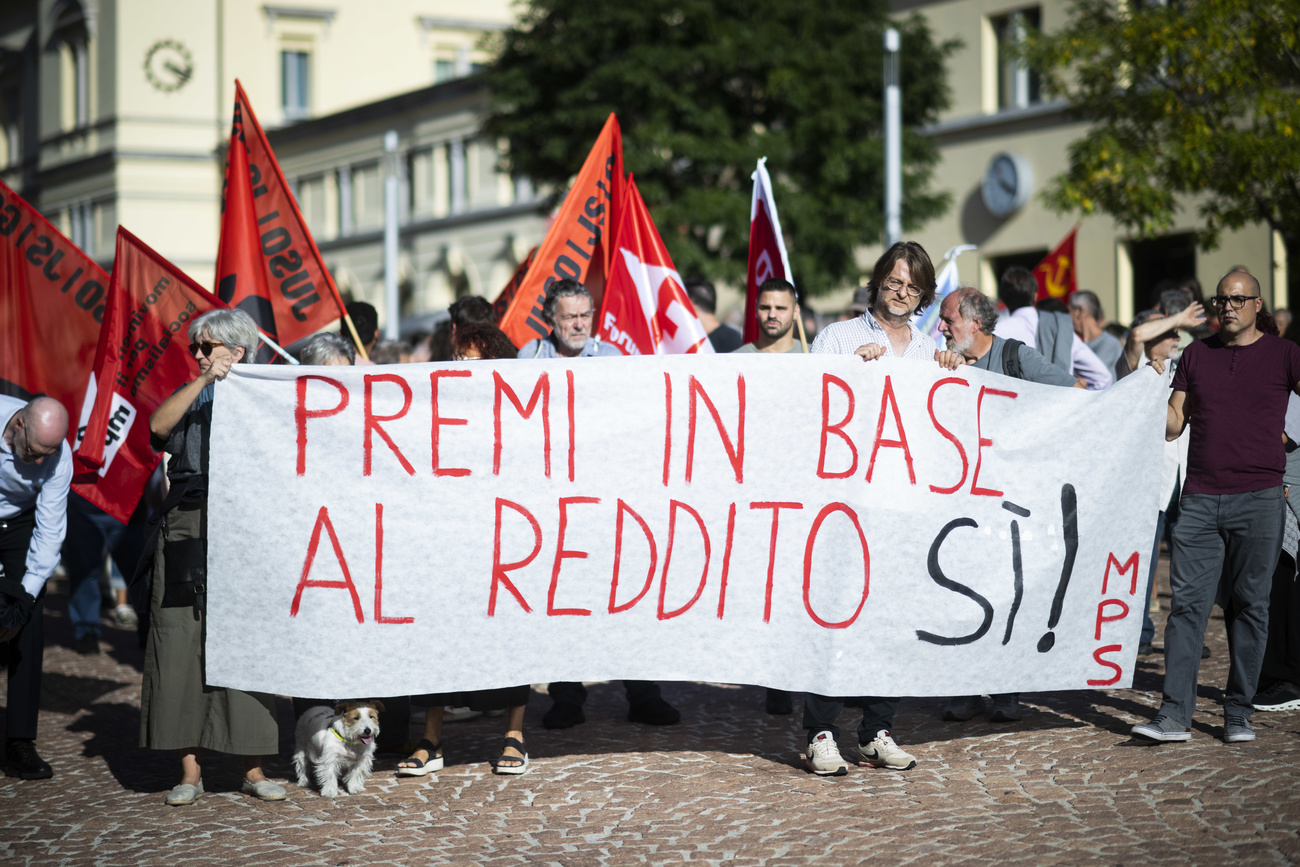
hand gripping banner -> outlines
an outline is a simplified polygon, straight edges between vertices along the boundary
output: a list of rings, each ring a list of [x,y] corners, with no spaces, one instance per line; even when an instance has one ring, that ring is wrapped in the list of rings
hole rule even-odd
[[[676,355],[557,361],[528,360],[372,368],[298,368],[240,365],[216,389],[210,463],[207,679],[212,684],[291,695],[400,695],[559,680],[650,679],[748,683],[828,694],[939,695],[1130,686],[1132,682],[1158,498],[1167,385],[1145,370],[1102,392],[1052,388],[971,369],[949,373],[928,362],[827,356]],[[1073,431],[1069,449],[1058,448],[1060,430]]]

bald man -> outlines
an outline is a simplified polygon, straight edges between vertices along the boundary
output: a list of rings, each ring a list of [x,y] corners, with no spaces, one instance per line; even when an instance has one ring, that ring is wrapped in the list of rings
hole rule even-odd
[[[1230,669],[1225,697],[1223,740],[1230,744],[1254,741],[1255,733],[1249,722],[1267,639],[1272,574],[1278,559],[1284,527],[1284,419],[1291,392],[1300,393],[1300,346],[1260,331],[1256,320],[1263,307],[1259,282],[1246,271],[1234,270],[1222,279],[1211,302],[1219,312],[1220,333],[1187,346],[1175,372],[1167,412],[1166,439],[1175,441],[1191,422],[1187,468],[1171,550],[1171,607],[1165,631],[1166,671],[1161,709],[1151,722],[1133,726],[1134,736],[1158,742],[1190,740],[1203,635],[1216,596],[1222,596],[1230,640]],[[1151,365],[1163,374],[1164,363],[1153,359]]]
[[[60,402],[42,396],[28,402],[0,395],[0,421],[4,425],[0,445],[0,593],[0,657],[8,660],[8,692],[4,770],[7,775],[31,780],[52,778],[53,770],[35,750],[44,648],[42,606],[45,584],[57,565],[66,529],[67,501],[72,472],[72,454],[67,442],[68,414]]]

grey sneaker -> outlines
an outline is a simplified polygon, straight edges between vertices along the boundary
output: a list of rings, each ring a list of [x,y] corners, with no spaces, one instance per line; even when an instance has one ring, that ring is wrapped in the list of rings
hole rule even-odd
[[[197,785],[186,784],[182,783],[173,788],[166,799],[166,804],[172,806],[181,806],[193,804],[204,792],[202,781],[200,780]]]
[[[278,801],[286,799],[287,793],[284,788],[268,779],[261,780],[255,783],[245,778],[240,789],[244,793],[265,801]]]
[[[1159,742],[1182,742],[1189,741],[1191,737],[1190,727],[1186,727],[1163,714],[1159,714],[1151,722],[1134,725],[1131,730],[1132,735]]]
[[[983,697],[978,695],[972,696],[959,696],[950,698],[943,711],[942,718],[949,721],[967,721],[983,711]]]
[[[842,776],[847,774],[848,766],[841,754],[835,740],[830,731],[822,731],[817,733],[807,746],[805,766],[808,770],[818,775],[829,776]]]
[[[874,739],[867,744],[859,744],[857,751],[861,760],[876,767],[882,767],[897,770],[910,770],[916,766],[916,761],[914,757],[900,748],[893,739],[888,731],[880,730]]]
[[[1238,743],[1256,740],[1256,734],[1247,717],[1237,714],[1231,714],[1226,717],[1223,737],[1224,743]]]

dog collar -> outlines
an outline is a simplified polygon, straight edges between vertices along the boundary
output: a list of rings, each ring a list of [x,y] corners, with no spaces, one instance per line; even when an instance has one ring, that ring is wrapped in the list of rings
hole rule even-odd
[[[342,742],[349,745],[357,745],[362,742],[358,740],[350,740],[346,739],[330,726],[329,731]]]

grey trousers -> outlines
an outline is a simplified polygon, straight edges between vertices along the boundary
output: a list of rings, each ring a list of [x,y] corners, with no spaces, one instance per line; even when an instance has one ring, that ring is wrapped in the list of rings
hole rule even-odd
[[[1171,573],[1172,604],[1165,632],[1166,673],[1161,713],[1188,727],[1196,707],[1196,691],[1201,651],[1207,623],[1222,578],[1223,596],[1235,613],[1230,624],[1230,668],[1224,705],[1225,715],[1250,716],[1267,639],[1271,582],[1282,542],[1284,506],[1282,486],[1255,492],[1229,495],[1184,494],[1180,503],[1181,515],[1173,534]]]

